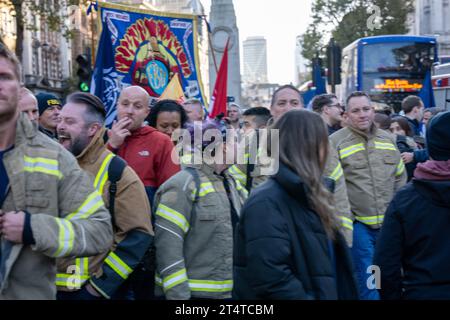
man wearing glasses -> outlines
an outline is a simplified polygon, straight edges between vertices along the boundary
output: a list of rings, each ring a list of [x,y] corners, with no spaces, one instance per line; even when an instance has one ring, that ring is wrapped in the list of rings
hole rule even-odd
[[[327,125],[329,134],[330,135],[343,127],[341,123],[343,120],[342,116],[344,112],[342,105],[338,101],[336,95],[332,94],[322,94],[317,96],[313,99],[312,104],[313,111],[320,114]]]

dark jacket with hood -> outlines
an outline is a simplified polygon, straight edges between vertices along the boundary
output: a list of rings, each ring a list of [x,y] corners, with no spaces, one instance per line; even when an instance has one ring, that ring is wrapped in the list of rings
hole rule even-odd
[[[429,161],[423,164],[419,164],[415,172],[415,178],[397,193],[387,211],[382,229],[377,242],[374,264],[379,266],[381,270],[381,288],[380,293],[382,299],[450,299],[450,239],[449,235],[450,225],[450,161]]]
[[[277,174],[259,187],[255,189],[242,210],[236,238],[234,264],[234,297],[238,299],[317,299],[321,300],[346,299],[359,299],[348,248],[342,235],[338,232],[336,242],[329,241],[319,217],[308,205],[305,185],[295,173],[280,163],[280,168]]]
[[[414,153],[414,149],[412,145],[410,144],[409,139],[413,139],[406,136],[398,135],[396,137],[396,144],[398,149],[400,153],[408,152],[409,153]],[[407,172],[408,177],[408,181],[412,180],[413,174],[417,164],[413,161],[405,165]]]

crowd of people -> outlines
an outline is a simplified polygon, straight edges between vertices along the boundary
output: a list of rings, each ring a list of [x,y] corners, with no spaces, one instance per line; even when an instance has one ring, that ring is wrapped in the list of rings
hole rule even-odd
[[[410,299],[450,299],[450,254],[447,233],[450,220],[450,111],[425,107],[418,96],[408,96],[402,103],[403,115],[375,111],[370,96],[363,92],[353,92],[342,104],[336,95],[327,94],[314,97],[311,111],[305,108],[301,93],[292,85],[281,86],[273,94],[270,109],[259,107],[243,110],[236,103],[229,104],[227,114],[209,120],[201,101],[192,99],[180,104],[173,100],[162,100],[150,107],[150,95],[140,86],[128,86],[121,91],[116,108],[118,116],[109,128],[105,123],[106,111],[103,102],[91,93],[74,92],[62,100],[49,93],[34,94],[22,86],[20,64],[13,54],[0,45],[0,299],[116,300],[263,299],[347,300]],[[278,161],[264,164],[263,153]],[[180,145],[187,146],[188,153],[178,153]],[[245,155],[243,162],[237,158],[241,147]]]

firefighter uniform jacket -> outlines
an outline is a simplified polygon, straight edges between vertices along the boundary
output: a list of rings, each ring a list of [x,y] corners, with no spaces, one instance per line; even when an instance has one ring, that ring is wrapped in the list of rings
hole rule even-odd
[[[349,228],[353,226],[353,221],[356,220],[373,229],[381,228],[385,212],[396,191],[406,183],[407,176],[404,164],[395,143],[390,134],[377,128],[373,125],[368,135],[351,127],[343,128],[330,136],[332,147],[331,157],[328,162],[328,175],[335,180],[338,188],[342,185],[341,192],[335,192],[337,207],[345,225]],[[348,206],[345,202],[349,203],[350,211],[347,211]],[[343,192],[346,188],[347,194]]]
[[[59,290],[64,291],[76,290],[88,280],[105,298],[110,298],[114,293],[127,278],[141,260],[149,246],[153,234],[150,218],[151,214],[150,207],[143,183],[131,168],[127,166],[117,184],[117,191],[115,199],[114,226],[114,242],[109,252],[93,257],[85,257],[74,259],[59,259],[58,264],[58,271],[56,283]],[[94,186],[102,196],[107,208],[109,208],[109,191],[108,168],[112,159],[115,155],[105,148],[103,137],[106,129],[102,129],[96,135],[88,146],[77,158],[79,165],[91,175]],[[79,286],[73,286],[74,272],[67,273],[69,266],[76,266],[76,270],[79,277]]]
[[[156,295],[162,295],[162,290],[168,300],[178,299],[203,298],[217,299],[230,298],[233,286],[232,264],[233,254],[233,244],[232,209],[236,214],[240,214],[241,206],[247,195],[246,190],[227,173],[220,175],[214,174],[214,168],[204,164],[196,168],[200,179],[200,183],[197,200],[195,201],[197,192],[195,179],[189,171],[183,170],[171,178],[159,188],[155,198],[156,211],[155,238],[157,268],[158,274],[156,280]],[[228,196],[225,186],[227,182],[230,195]],[[240,192],[236,188],[236,182],[240,187]]]
[[[21,113],[17,123],[14,148],[5,154],[3,159],[10,183],[5,200],[1,209],[6,212],[11,211],[25,211],[30,214],[31,229],[34,240],[34,245],[17,244],[1,239],[0,290],[0,299],[56,299],[55,277],[56,271],[55,258],[81,256],[92,256],[106,251],[111,247],[112,239],[111,220],[100,195],[92,186],[92,181],[85,172],[81,170],[73,156],[60,145],[43,134]]]

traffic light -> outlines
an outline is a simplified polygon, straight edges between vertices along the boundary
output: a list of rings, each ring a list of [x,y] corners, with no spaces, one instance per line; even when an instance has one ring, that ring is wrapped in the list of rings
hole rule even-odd
[[[327,47],[327,65],[328,71],[327,78],[329,85],[336,85],[341,84],[341,49],[339,45],[335,43],[333,37],[329,43]]]
[[[76,74],[78,75],[79,81],[78,88],[79,86],[80,91],[85,92],[89,92],[90,90],[90,83],[92,72],[92,70],[90,60],[87,55],[83,54],[81,54],[77,56],[76,61],[77,62],[79,66]]]

